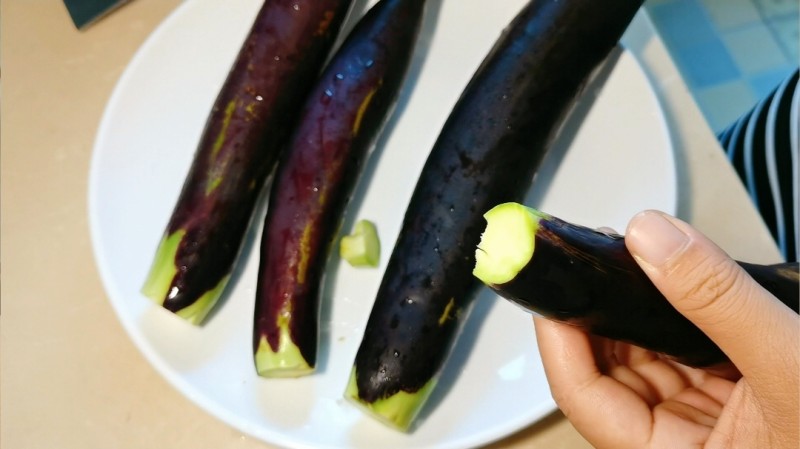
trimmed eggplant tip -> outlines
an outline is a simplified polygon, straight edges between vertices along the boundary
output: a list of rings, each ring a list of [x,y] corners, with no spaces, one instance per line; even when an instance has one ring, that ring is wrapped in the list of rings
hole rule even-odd
[[[513,279],[516,275],[531,259],[534,249],[535,233],[538,228],[538,223],[543,214],[518,203],[503,203],[493,208],[484,214],[487,224],[475,252],[476,265],[473,271],[473,275],[487,285],[503,284]]]
[[[290,339],[288,333],[281,332],[280,339],[280,343],[277,351],[273,351],[265,337],[260,338],[258,347],[254,356],[254,360],[257,372],[260,377],[271,378],[294,378],[308,375],[314,372],[314,367],[309,364],[301,353],[298,347]]]
[[[173,282],[178,272],[175,262],[178,249],[186,233],[186,230],[179,230],[164,236],[158,246],[149,272],[140,292],[156,304],[163,307],[168,299],[173,298],[179,289],[173,286]],[[172,311],[178,316],[195,325],[201,325],[221,296],[230,277],[229,275],[222,278],[216,286],[196,299],[190,304],[182,309]]]
[[[189,322],[196,325],[201,325],[219,300],[230,278],[230,274],[221,279],[219,283],[212,289],[201,296],[194,302],[188,306],[175,312],[175,314]]]
[[[344,395],[346,400],[384,424],[396,430],[404,432],[410,432],[417,416],[423,407],[433,390],[436,383],[434,379],[429,380],[422,388],[412,393],[400,391],[391,396],[379,399],[373,402],[367,402],[360,397],[356,380],[356,371],[353,367]]]
[[[151,267],[140,291],[143,295],[159,305],[163,305],[167,297],[174,278],[179,269],[175,266],[175,260],[178,248],[185,234],[186,231],[180,230],[168,235],[164,235],[159,243],[154,256]]]

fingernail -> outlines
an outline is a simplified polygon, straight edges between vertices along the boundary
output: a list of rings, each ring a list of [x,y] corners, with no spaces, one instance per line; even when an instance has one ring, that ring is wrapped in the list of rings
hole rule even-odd
[[[634,257],[654,267],[661,267],[684,250],[691,238],[661,213],[653,211],[646,211],[635,216],[630,222],[626,235],[627,244]]]

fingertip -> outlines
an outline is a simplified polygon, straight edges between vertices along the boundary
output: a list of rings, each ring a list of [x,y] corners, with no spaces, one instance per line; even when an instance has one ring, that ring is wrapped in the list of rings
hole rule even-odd
[[[588,338],[585,332],[581,329],[574,326],[538,316],[534,318],[534,325],[537,338],[540,342],[541,347],[543,342],[548,345],[561,347],[566,346],[575,345]]]
[[[684,252],[693,238],[684,228],[678,220],[661,212],[653,210],[646,210],[634,216],[630,221],[627,228],[625,239],[626,246],[633,256],[645,269],[656,270],[663,270],[675,258]]]
[[[537,331],[544,330],[552,330],[553,327],[556,327],[560,324],[556,322],[538,315],[533,315],[533,320],[534,326]]]

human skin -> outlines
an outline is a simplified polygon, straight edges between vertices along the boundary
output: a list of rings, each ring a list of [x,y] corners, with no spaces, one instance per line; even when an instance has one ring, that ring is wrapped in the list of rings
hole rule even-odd
[[[727,354],[732,364],[706,369],[690,368],[635,346],[591,335],[575,327],[538,317],[534,318],[538,344],[553,397],[562,411],[580,433],[597,449],[724,448],[797,448],[800,443],[800,369],[800,317],[757,284],[728,255],[702,234],[684,222],[657,211],[644,211],[629,222],[625,240],[628,249],[656,286],[675,308],[704,332]]]

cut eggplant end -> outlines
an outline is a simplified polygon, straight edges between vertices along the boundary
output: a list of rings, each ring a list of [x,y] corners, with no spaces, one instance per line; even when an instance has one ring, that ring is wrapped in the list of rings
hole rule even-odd
[[[377,231],[375,225],[371,221],[362,219],[356,223],[352,234],[342,237],[339,250],[341,257],[354,267],[378,267],[380,259],[380,243]]]
[[[259,376],[267,378],[293,378],[305,376],[313,373],[315,369],[303,356],[300,351],[299,347],[292,342],[287,329],[281,327],[280,341],[277,351],[273,351],[266,338],[262,336],[259,342],[259,345],[254,356],[256,370]]]
[[[173,281],[178,271],[175,262],[177,251],[186,233],[184,230],[178,230],[169,235],[165,235],[159,244],[150,270],[141,290],[142,294],[160,306],[164,306],[166,301],[174,294],[171,290]],[[206,292],[191,304],[173,313],[192,324],[199,325],[203,322],[220,297],[231,275],[222,278],[215,287]]]
[[[526,266],[532,257],[534,250],[535,235],[538,228],[540,219],[549,218],[546,214],[518,203],[511,202],[497,205],[484,214],[487,224],[475,253],[476,264],[472,274],[487,285],[497,285],[506,283],[512,280],[522,268]]]
[[[345,399],[352,403],[374,418],[390,427],[403,432],[409,432],[411,426],[434,389],[436,382],[431,378],[421,389],[412,393],[401,391],[389,397],[370,402],[365,401],[359,396],[355,367],[351,372],[350,378],[344,394]]]
[[[175,261],[177,250],[185,234],[184,230],[179,230],[169,235],[164,235],[157,248],[150,270],[144,283],[140,291],[145,296],[154,302],[159,305],[163,305],[167,297],[174,278],[178,271]]]
[[[202,324],[207,316],[216,304],[221,296],[230,278],[230,274],[221,279],[219,283],[212,289],[206,292],[190,305],[175,312],[175,314],[189,322],[196,325]]]

